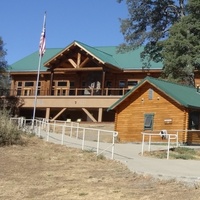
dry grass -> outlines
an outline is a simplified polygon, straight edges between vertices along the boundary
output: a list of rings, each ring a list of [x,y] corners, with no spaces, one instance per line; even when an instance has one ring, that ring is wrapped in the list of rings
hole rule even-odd
[[[171,159],[175,159],[192,160],[200,160],[200,149],[198,148],[195,149],[191,148],[183,147],[179,147],[177,148],[171,148],[169,152],[169,158]],[[160,150],[158,151],[144,152],[144,156],[148,156],[157,158],[162,159],[166,159],[167,154],[167,150]]]
[[[200,188],[192,186],[189,187],[173,180],[169,181],[163,181],[147,176],[142,176],[131,172],[121,163],[114,161],[105,159],[102,157],[97,158],[93,153],[86,151],[82,151],[78,149],[69,148],[64,146],[48,143],[40,139],[34,137],[27,139],[27,145],[21,146],[0,147],[0,199],[10,200],[28,199],[47,200],[67,200],[77,200],[81,199],[88,200],[94,199],[97,200],[113,200],[117,199],[128,200],[146,200],[150,199],[181,200],[188,200],[198,199],[200,195]]]

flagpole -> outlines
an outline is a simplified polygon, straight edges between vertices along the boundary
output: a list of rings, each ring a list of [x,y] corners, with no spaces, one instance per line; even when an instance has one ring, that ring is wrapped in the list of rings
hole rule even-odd
[[[38,64],[37,77],[36,86],[35,93],[34,102],[34,106],[32,120],[32,129],[34,126],[35,116],[37,104],[37,98],[38,88],[39,82],[40,72],[42,57],[44,53],[44,50],[45,46],[41,47],[40,45],[39,50],[39,60]],[[43,23],[43,24],[42,34],[46,34],[43,32],[45,31],[46,17],[46,11],[45,13]],[[41,44],[44,45],[46,44]],[[44,40],[43,42],[45,42]],[[43,36],[44,38],[44,35]],[[42,48],[44,49],[41,49]]]

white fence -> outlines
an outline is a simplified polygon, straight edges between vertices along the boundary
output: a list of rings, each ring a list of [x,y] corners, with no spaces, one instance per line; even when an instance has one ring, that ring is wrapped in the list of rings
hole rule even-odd
[[[178,147],[179,143],[178,145],[178,131],[174,134],[167,134],[167,133],[163,135],[162,136],[161,132],[157,133],[153,132],[155,133],[150,132],[150,133],[145,132],[141,132],[142,136],[143,136],[142,139],[142,149],[141,154],[142,156],[144,152],[145,136],[148,137],[148,149],[149,153],[151,151],[151,147],[152,137],[156,136],[159,137],[164,137],[167,141],[167,159],[169,159],[169,155],[170,145],[173,140],[173,144],[174,142],[176,147]]]
[[[45,137],[47,141],[53,140],[58,142],[59,141],[61,145],[63,145],[71,142],[77,145],[81,145],[81,150],[89,150],[96,151],[97,156],[106,153],[111,153],[111,159],[114,159],[115,142],[119,132],[114,131],[98,129],[91,128],[81,127],[79,123],[75,122],[57,121],[59,120],[51,121],[44,119],[35,119],[34,124],[32,119],[17,118],[11,118],[10,120],[18,125],[18,127],[24,131],[33,133],[39,137]]]

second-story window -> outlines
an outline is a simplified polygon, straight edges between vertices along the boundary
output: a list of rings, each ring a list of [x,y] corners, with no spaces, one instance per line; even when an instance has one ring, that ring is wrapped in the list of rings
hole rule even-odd
[[[20,81],[21,82],[17,82],[17,96],[20,96],[22,93],[22,82]]]
[[[132,89],[134,87],[138,84],[138,81],[132,80],[128,80],[127,85],[128,85],[128,89]]]
[[[34,86],[34,82],[25,82],[25,87],[33,87]]]
[[[123,88],[119,90],[119,95],[124,95],[125,93],[124,89],[126,86],[126,82],[124,80],[120,80],[119,83],[119,88]]]

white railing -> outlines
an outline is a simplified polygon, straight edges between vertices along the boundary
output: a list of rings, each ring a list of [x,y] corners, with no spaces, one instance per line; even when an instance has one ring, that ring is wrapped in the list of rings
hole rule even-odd
[[[151,147],[152,137],[158,136],[156,137],[160,137],[164,136],[159,133],[161,132],[157,133],[149,132],[150,133],[145,132],[141,132],[142,136],[142,147],[141,154],[142,156],[144,152],[145,136],[149,137],[148,138],[148,149],[149,153],[151,151]],[[165,138],[167,141],[167,159],[169,159],[169,155],[171,140],[175,140],[176,147],[180,146],[179,145],[178,140],[178,131],[174,134],[167,134],[166,133]]]
[[[51,139],[56,137],[57,142],[59,140],[61,145],[64,145],[64,143],[70,142],[70,139],[73,139],[73,142],[77,142],[76,143],[81,145],[81,149],[84,150],[88,147],[92,147],[92,150],[96,149],[96,152],[97,156],[102,154],[106,152],[111,152],[111,159],[114,159],[115,141],[118,135],[118,132],[114,131],[98,129],[82,127],[80,127],[80,124],[76,122],[70,122],[62,121],[54,120],[56,121],[51,121],[44,119],[35,119],[34,123],[33,124],[32,119],[16,118],[11,118],[10,121],[15,121],[18,125],[18,127],[24,131],[33,133],[39,137],[46,137],[46,141],[50,141],[50,137]],[[103,138],[110,138],[106,142],[101,139]],[[108,150],[111,149],[110,151]]]

